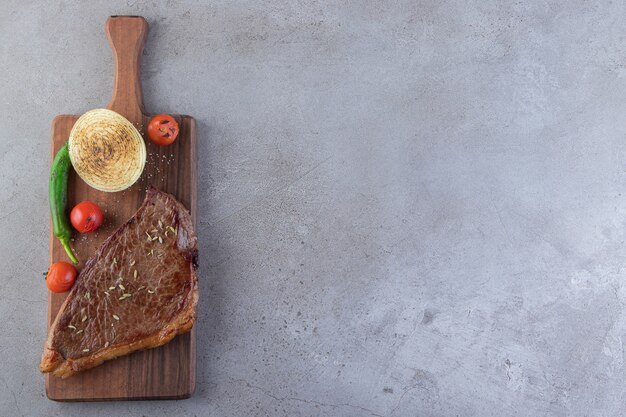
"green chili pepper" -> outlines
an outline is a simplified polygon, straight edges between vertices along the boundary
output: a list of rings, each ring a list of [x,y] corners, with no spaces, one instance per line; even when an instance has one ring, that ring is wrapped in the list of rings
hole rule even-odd
[[[67,254],[73,263],[77,264],[78,260],[70,247],[71,229],[68,219],[65,212],[66,208],[67,196],[68,177],[71,165],[68,148],[68,143],[66,142],[57,153],[52,164],[49,187],[49,198],[51,213],[53,232],[64,248]]]

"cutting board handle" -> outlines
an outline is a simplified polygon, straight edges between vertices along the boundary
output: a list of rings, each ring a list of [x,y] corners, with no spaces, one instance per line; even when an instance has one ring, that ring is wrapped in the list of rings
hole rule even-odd
[[[143,98],[140,75],[140,62],[146,36],[148,32],[148,24],[142,16],[110,16],[106,22],[105,29],[115,60],[115,69],[113,93],[108,108],[121,114],[133,122],[140,122],[144,111]]]

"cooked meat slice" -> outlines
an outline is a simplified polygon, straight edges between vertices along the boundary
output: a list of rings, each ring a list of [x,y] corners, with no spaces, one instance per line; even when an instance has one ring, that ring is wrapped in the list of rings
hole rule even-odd
[[[134,216],[109,237],[82,270],[50,329],[40,366],[41,370],[63,378],[96,366],[107,360],[139,350],[157,347],[166,344],[178,334],[189,331],[193,325],[198,294],[196,270],[197,242],[189,212],[173,196],[150,187],[143,203]]]

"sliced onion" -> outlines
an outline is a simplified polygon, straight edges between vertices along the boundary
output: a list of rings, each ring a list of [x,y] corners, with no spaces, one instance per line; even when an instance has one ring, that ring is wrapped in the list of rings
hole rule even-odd
[[[71,131],[68,144],[70,159],[75,170],[82,180],[92,187],[101,191],[114,192],[123,190],[134,184],[140,177],[146,163],[146,149],[144,141],[138,130],[125,118],[116,112],[106,109],[94,109],[83,114],[77,121]]]

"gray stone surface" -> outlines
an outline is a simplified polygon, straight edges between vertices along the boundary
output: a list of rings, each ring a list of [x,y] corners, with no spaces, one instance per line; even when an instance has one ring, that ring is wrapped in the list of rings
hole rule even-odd
[[[4,0],[0,31],[1,151],[0,158],[0,254],[2,261],[0,316],[0,416],[622,416],[626,414],[624,353],[626,285],[626,10],[623,1],[442,1],[360,2],[274,1],[160,2],[156,1],[46,2]],[[199,232],[201,243],[201,299],[198,324],[198,383],[195,397],[185,401],[63,404],[47,400],[37,366],[45,336],[46,290],[40,274],[47,269],[48,233],[47,183],[51,119],[58,113],[79,113],[108,103],[112,84],[112,57],[102,27],[109,14],[141,14],[151,25],[142,69],[146,106],[151,112],[181,112],[195,116],[199,124]]]

